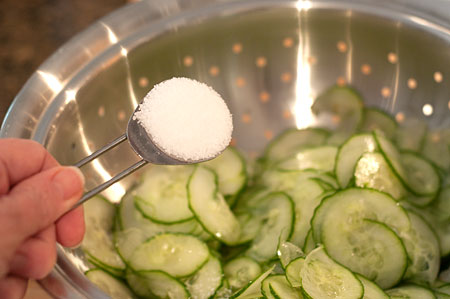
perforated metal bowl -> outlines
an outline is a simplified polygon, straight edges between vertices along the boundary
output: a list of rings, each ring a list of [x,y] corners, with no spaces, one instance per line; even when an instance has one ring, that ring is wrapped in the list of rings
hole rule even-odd
[[[250,156],[256,155],[272,137],[288,126],[306,127],[316,122],[309,109],[316,95],[332,84],[351,84],[361,91],[368,105],[377,106],[393,114],[399,122],[410,117],[425,119],[432,127],[449,126],[450,74],[450,21],[426,10],[402,6],[399,1],[293,1],[285,0],[263,1],[221,1],[217,0],[167,1],[154,0],[131,4],[98,22],[64,46],[39,68],[20,92],[8,113],[1,131],[1,137],[32,138],[44,144],[62,164],[71,164],[124,132],[128,118],[141,98],[158,82],[176,76],[191,77],[213,86],[226,100],[234,116],[234,143]],[[59,248],[58,264],[52,274],[40,283],[54,296],[60,298],[106,297],[81,274],[86,265],[80,251]],[[88,188],[103,181],[138,159],[125,144],[100,159],[85,170]],[[135,178],[131,177],[111,187],[106,195],[113,200],[118,201]]]

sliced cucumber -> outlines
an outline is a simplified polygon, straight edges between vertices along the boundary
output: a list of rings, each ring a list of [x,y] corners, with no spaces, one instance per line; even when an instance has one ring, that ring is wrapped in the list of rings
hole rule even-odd
[[[145,173],[141,182],[133,192],[136,197],[135,202],[137,207],[143,214],[154,222],[168,224],[185,221],[192,219],[193,215],[188,207],[186,187],[188,180],[194,168],[188,165],[184,166],[170,166],[152,165]]]
[[[435,299],[436,297],[432,291],[424,287],[423,287],[416,285],[405,285],[403,286],[402,286],[387,290],[386,292],[390,297],[392,299],[402,299],[406,298],[413,299]]]
[[[140,244],[144,243],[147,238],[142,230],[137,228],[132,227],[126,230],[114,232],[114,241],[116,249],[123,261],[128,264],[130,259],[133,254],[135,250]]]
[[[218,177],[219,190],[225,197],[234,196],[238,194],[242,190],[245,185],[247,181],[247,177],[246,164],[243,157],[241,155],[236,149],[232,147],[228,147],[216,158],[202,164],[204,166],[210,168],[215,171]]]
[[[363,102],[362,98],[357,91],[352,88],[348,87],[333,86],[317,97],[312,106],[311,109],[314,114],[318,115],[319,120],[324,120],[328,126],[336,127],[336,130],[350,134],[354,132],[361,122],[363,117]]]
[[[315,211],[311,224],[313,231],[313,238],[316,243],[321,243],[322,224],[334,214],[333,218],[340,218],[341,222],[360,223],[365,219],[369,219],[384,223],[394,230],[397,235],[401,236],[406,236],[410,229],[411,225],[405,210],[391,197],[384,193],[375,190],[355,188],[350,188],[337,192],[330,196],[325,198]]]
[[[372,134],[363,134],[359,135],[356,135],[352,137],[341,146],[336,157],[335,174],[338,182],[341,188],[347,187],[354,173],[355,167],[358,161],[363,154],[367,152],[374,152],[377,148],[376,142]]]
[[[249,282],[246,286],[242,288],[230,297],[230,299],[249,299],[258,298],[262,297],[261,288],[262,281],[268,276],[270,275],[275,267],[274,265],[267,270],[252,281]]]
[[[450,167],[450,159],[449,138],[449,134],[448,130],[435,130],[431,131],[428,131],[425,138],[422,150],[422,154],[428,159],[434,163],[442,169],[448,171]]]
[[[270,143],[267,147],[264,156],[266,161],[278,161],[287,157],[303,148],[323,145],[329,133],[326,130],[313,128],[309,128],[307,129],[298,130],[296,129],[291,129],[287,130],[281,134]]]
[[[243,244],[247,243],[251,241],[256,237],[259,232],[261,228],[262,224],[261,220],[257,217],[253,217],[255,216],[249,211],[245,211],[247,212],[242,212],[236,213],[236,217],[240,225],[241,229],[241,233],[240,238],[237,244]]]
[[[406,178],[408,186],[410,186],[414,193],[422,198],[429,198],[424,203],[423,199],[420,203],[420,205],[426,205],[430,203],[436,196],[440,188],[440,178],[438,173],[431,163],[430,163],[416,154],[409,152],[402,152],[400,158],[404,168],[407,174]],[[413,204],[418,202],[412,202]]]
[[[315,243],[313,238],[312,229],[310,229],[307,234],[306,241],[305,239],[305,244],[303,248],[303,250],[305,254],[309,254],[312,250],[316,248],[316,243]]]
[[[284,298],[287,299],[302,299],[303,297],[300,291],[292,287],[287,280],[285,275],[271,275],[266,278],[262,283],[261,289],[263,294],[265,298],[272,299]]]
[[[195,274],[185,282],[192,299],[207,299],[213,296],[222,284],[224,274],[222,268],[220,261],[216,257],[210,256],[208,262]]]
[[[440,221],[439,218],[440,212],[436,210],[436,208],[432,206],[420,207],[413,205],[408,201],[402,201],[401,204],[408,209],[413,211],[424,218],[431,227],[433,231],[437,234],[439,242],[440,251],[441,257],[450,254],[450,223],[448,220]]]
[[[286,277],[292,287],[301,287],[301,280],[300,273],[305,261],[305,257],[298,257],[290,262],[287,266],[286,269]]]
[[[294,204],[291,198],[284,193],[280,192],[271,193],[262,200],[259,213],[264,224],[262,226],[260,232],[255,239],[254,239],[246,253],[247,255],[260,262],[267,261],[276,256],[277,246],[280,242],[288,240],[292,233],[294,224]]]
[[[120,275],[120,272],[125,269],[125,265],[115,249],[112,237],[112,230],[114,223],[116,209],[114,205],[102,197],[96,196],[88,201],[85,205],[84,211],[85,218],[86,232],[81,246],[84,251],[96,265],[107,269],[111,272],[116,273]]]
[[[409,240],[410,241],[405,244],[413,247],[412,252],[414,252],[411,263],[408,267],[405,278],[418,283],[427,283],[431,285],[436,279],[439,271],[440,263],[440,259],[439,242],[434,232],[424,220],[419,215],[409,210],[408,213],[412,227]]]
[[[284,268],[293,260],[299,257],[304,257],[305,255],[302,250],[302,249],[295,245],[289,242],[281,242],[278,246],[277,254],[280,261],[282,267]]]
[[[107,273],[99,269],[91,269],[85,273],[86,277],[97,286],[106,293],[112,298],[123,299],[130,299],[135,298],[132,292],[124,283]]]
[[[427,131],[427,126],[425,122],[419,119],[415,118],[406,118],[397,129],[395,139],[396,144],[400,150],[410,150],[418,152],[420,151],[423,145],[424,138]]]
[[[405,153],[401,155],[392,143],[380,134],[374,133],[374,135],[381,152],[393,171],[395,173],[406,189],[414,195],[422,198],[424,197],[433,199],[440,187],[439,176],[433,167],[423,159],[411,153]]]
[[[435,216],[437,221],[440,222],[444,222],[450,220],[450,186],[448,186],[440,190],[439,196],[432,204],[430,208],[435,212]]]
[[[322,226],[322,241],[329,255],[335,260],[355,272],[363,275],[374,281],[383,288],[388,288],[394,286],[402,279],[407,267],[407,260],[408,256],[405,248],[400,238],[387,225],[372,220],[362,219],[364,220],[356,219],[352,222],[334,213],[329,213],[326,220]]]
[[[310,222],[313,216],[315,208],[321,203],[323,197],[328,195],[334,192],[328,192],[323,189],[322,184],[316,180],[308,179],[307,180],[300,182],[294,189],[286,191],[291,197],[295,205],[295,219],[294,230],[291,238],[291,242],[300,247],[303,247],[305,242],[306,236],[311,227]]]
[[[170,275],[161,271],[145,271],[135,272],[128,270],[126,274],[126,280],[135,293],[140,296],[147,298],[160,298],[183,299],[191,298],[191,297],[187,289],[182,282]]]
[[[362,298],[364,291],[362,283],[358,280],[352,272],[337,263],[330,258],[322,247],[318,247],[311,252],[306,258],[304,264],[301,268],[300,273],[300,277],[303,289],[311,298],[343,298],[347,299],[356,298]]]
[[[389,296],[375,283],[368,279],[367,279],[361,275],[357,274],[356,275],[356,276],[360,281],[363,285],[364,289],[364,294],[363,299],[389,299]]]
[[[272,170],[264,172],[261,178],[260,184],[272,190],[279,190],[281,191],[294,189],[298,184],[305,180],[310,179],[317,179],[330,186],[334,189],[339,189],[335,178],[331,175],[315,170],[309,169],[307,170],[293,170],[289,171],[283,170]]]
[[[147,239],[155,235],[166,232],[170,232],[191,233],[200,236],[204,239],[203,231],[199,223],[194,219],[184,222],[167,225],[153,222],[147,218],[144,217],[140,211],[135,208],[134,197],[131,192],[127,194],[122,199],[118,211],[120,227],[123,230],[127,230],[133,228],[140,230]]]
[[[254,260],[248,257],[239,257],[229,261],[224,267],[224,273],[229,285],[232,290],[237,290],[245,286],[250,282],[257,278],[262,272],[261,266]]]
[[[189,201],[189,207],[192,211],[197,219],[207,231],[217,239],[229,245],[237,244],[241,238],[240,225],[224,199],[222,194],[217,190],[217,178],[214,172],[198,165],[193,172],[190,178],[187,186]]]
[[[382,132],[387,138],[392,139],[395,137],[396,130],[397,128],[397,124],[394,118],[390,115],[385,112],[380,110],[377,108],[364,108],[363,115],[363,119],[362,124],[359,131],[366,132],[371,132],[377,130]]]
[[[207,245],[193,236],[180,234],[164,233],[153,237],[137,247],[130,259],[130,267],[136,271],[144,271],[159,270],[165,272],[170,275],[176,277],[185,277],[191,275],[201,268],[208,259],[209,255],[209,251]]]
[[[326,146],[322,146],[300,150],[301,151],[297,152],[290,157],[282,160],[276,165],[277,168],[283,170],[294,170],[315,169],[320,171],[329,172],[333,172],[337,151],[337,147],[328,145]]]
[[[354,176],[355,185],[359,187],[365,187],[374,189],[388,193],[394,198],[398,200],[403,197],[407,193],[402,184],[386,161],[382,154],[375,152],[371,153],[367,153],[363,154],[356,165]]]

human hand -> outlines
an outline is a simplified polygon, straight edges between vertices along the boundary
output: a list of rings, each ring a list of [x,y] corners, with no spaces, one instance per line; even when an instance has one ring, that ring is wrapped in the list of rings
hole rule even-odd
[[[80,171],[72,167],[63,167],[39,144],[31,140],[11,139],[0,139],[0,298],[21,298],[25,295],[28,279],[42,279],[50,272],[56,261],[56,241],[64,246],[71,247],[75,246],[81,242],[84,232],[84,225],[83,212],[81,207],[66,213],[77,201],[83,193],[84,179]]]

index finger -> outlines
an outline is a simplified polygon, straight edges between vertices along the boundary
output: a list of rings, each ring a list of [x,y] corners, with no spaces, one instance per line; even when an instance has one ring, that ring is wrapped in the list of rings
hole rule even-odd
[[[60,165],[47,151],[42,145],[33,140],[9,138],[7,139],[0,139],[0,195],[8,193],[11,187],[17,183],[34,175],[42,171]]]

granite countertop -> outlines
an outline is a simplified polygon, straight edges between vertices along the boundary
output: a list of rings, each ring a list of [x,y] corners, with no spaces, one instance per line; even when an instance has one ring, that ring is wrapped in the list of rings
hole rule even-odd
[[[79,0],[28,0],[24,1],[10,0],[0,0],[0,121],[2,122],[7,110],[15,96],[27,80],[43,61],[50,56],[53,52],[77,33],[83,30],[96,20],[126,3],[126,0],[97,0],[93,1]],[[36,283],[31,281],[25,299],[45,299],[50,298]]]
[[[126,3],[126,0],[97,0],[93,1],[79,0],[28,0],[24,1],[10,0],[0,0],[0,75],[0,122],[2,121],[7,110],[13,99],[25,82],[44,60],[50,56],[53,52],[77,33],[83,30],[96,20]]]

